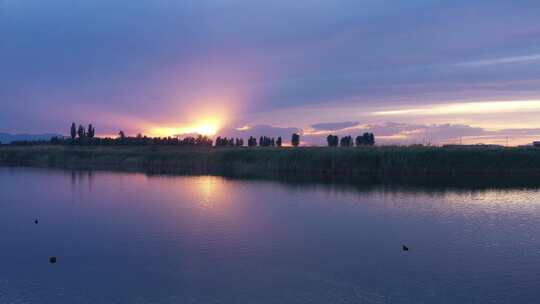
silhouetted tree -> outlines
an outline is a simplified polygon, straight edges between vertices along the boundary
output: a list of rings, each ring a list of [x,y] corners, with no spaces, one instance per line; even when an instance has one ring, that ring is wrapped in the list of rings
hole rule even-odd
[[[370,133],[369,142],[370,145],[375,145],[375,138],[373,133]]]
[[[368,133],[364,133],[362,136],[364,145],[369,145],[370,143],[370,134]]]
[[[329,135],[327,136],[327,140],[328,146],[332,147],[336,147],[338,144],[338,140],[339,142],[338,136],[329,134],[331,135]]]
[[[255,147],[257,146],[257,142],[256,138],[255,138],[251,136],[250,136],[248,140],[248,147]]]
[[[77,131],[76,124],[73,122],[71,126],[70,135],[71,135],[71,139],[73,140],[75,139],[77,135]]]
[[[94,139],[95,134],[95,130],[92,125],[93,124],[89,124],[88,126],[87,133],[88,138],[92,139],[93,137]]]
[[[188,146],[194,146],[196,143],[196,139],[193,137],[187,137],[183,139],[180,142],[181,145]]]
[[[190,146],[212,146],[215,142],[206,136],[190,137],[181,138],[177,136],[171,137],[149,137],[139,133],[133,137],[127,136],[123,131],[119,131],[117,139],[108,137],[102,138],[95,136],[95,128],[91,123],[86,128],[80,125],[77,128],[75,123],[72,123],[70,133],[72,139],[61,137],[54,137],[47,141],[33,142],[20,141],[15,143],[17,145],[30,145],[43,144],[64,145],[71,144],[104,146],[117,145],[167,145]],[[258,141],[256,137],[250,136],[247,142],[248,147],[255,147],[258,145],[262,147],[281,147],[283,143],[282,137],[275,138],[261,135]],[[240,147],[244,146],[244,139],[238,138],[216,137],[215,146],[232,147]],[[296,147],[300,145],[300,134],[294,133],[291,138],[292,145]],[[374,138],[372,134],[368,134],[369,142],[374,142]]]
[[[264,147],[275,146],[275,140],[276,139],[265,136],[261,136],[259,140],[259,146]]]
[[[374,145],[375,143],[375,138],[373,133],[365,133],[361,136],[357,136],[355,140],[356,147],[357,146]]]
[[[81,139],[85,138],[86,137],[86,133],[85,128],[81,125],[80,125],[77,131],[78,138]]]
[[[300,141],[300,135],[296,133],[295,133],[293,134],[292,135],[291,142],[292,146],[297,147],[299,145]]]
[[[206,136],[200,135],[195,140],[195,145],[198,146],[212,146],[213,143],[211,139]]]
[[[340,146],[343,147],[349,147],[353,145],[353,141],[351,136],[345,136],[341,138],[340,142]]]
[[[221,137],[217,137],[216,139],[215,146],[218,147],[234,147],[235,145],[235,139],[231,137],[232,138]],[[239,143],[238,139],[237,138],[237,143]],[[242,143],[243,145],[243,142]]]
[[[363,138],[362,136],[358,136],[355,138],[355,142],[356,146],[360,146],[363,145]]]

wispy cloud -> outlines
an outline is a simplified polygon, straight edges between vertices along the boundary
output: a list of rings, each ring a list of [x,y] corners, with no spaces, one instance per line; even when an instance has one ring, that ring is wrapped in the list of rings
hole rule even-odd
[[[533,54],[531,55],[520,56],[508,57],[503,57],[497,58],[485,59],[474,61],[463,62],[455,64],[453,66],[462,67],[480,67],[497,65],[506,64],[521,63],[525,63],[533,61],[540,61],[540,54]]]
[[[454,103],[423,106],[411,108],[405,108],[394,110],[373,112],[372,115],[379,116],[389,116],[393,115],[406,116],[421,116],[444,115],[469,114],[481,114],[500,113],[536,111],[540,111],[540,100],[526,100],[524,101],[505,101],[483,102],[459,103]]]
[[[331,131],[340,130],[357,126],[361,123],[357,122],[351,122],[347,121],[349,122],[342,122],[322,123],[312,124],[311,127],[312,128],[316,131]]]

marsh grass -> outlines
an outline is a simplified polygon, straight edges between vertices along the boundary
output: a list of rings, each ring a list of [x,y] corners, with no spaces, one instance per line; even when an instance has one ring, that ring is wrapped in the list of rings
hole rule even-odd
[[[376,176],[461,175],[487,175],[491,176],[526,175],[540,176],[540,149],[530,148],[491,148],[487,147],[469,148],[415,147],[399,147],[395,146],[340,148],[318,147],[282,148],[246,148],[183,147],[167,146],[115,146],[111,147],[51,146],[26,146],[22,147],[2,146],[0,150],[0,164],[9,165],[39,166],[86,169],[117,169],[142,170],[153,173],[177,174],[221,174],[247,176],[318,176],[326,178],[336,176]]]

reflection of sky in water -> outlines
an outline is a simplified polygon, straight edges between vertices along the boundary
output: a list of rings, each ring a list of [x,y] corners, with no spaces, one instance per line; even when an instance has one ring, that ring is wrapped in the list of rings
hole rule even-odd
[[[402,190],[385,187],[360,192],[347,188],[324,185],[293,186],[270,182],[234,181],[216,177],[151,177],[141,174],[68,172],[30,169],[0,169],[0,230],[3,234],[0,262],[0,302],[61,303],[216,303],[329,303],[333,301],[377,303],[446,302],[508,302],[531,303],[535,301],[540,280],[540,194],[537,190],[429,191]],[[46,260],[52,255],[59,256],[59,263],[52,267]],[[406,254],[399,250],[404,242],[412,249]],[[36,216],[41,220],[38,226],[31,223]]]

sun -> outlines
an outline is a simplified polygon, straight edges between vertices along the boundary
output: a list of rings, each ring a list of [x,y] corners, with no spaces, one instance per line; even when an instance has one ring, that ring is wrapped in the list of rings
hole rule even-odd
[[[218,130],[218,126],[217,125],[209,124],[202,124],[193,128],[194,132],[190,132],[208,136],[212,136],[216,134]]]
[[[221,119],[220,119],[216,117],[212,117],[204,119],[203,119],[195,123],[191,126],[186,127],[184,132],[182,133],[194,133],[202,135],[211,136],[216,135],[219,130],[221,126]]]

